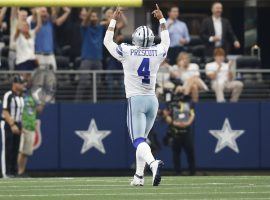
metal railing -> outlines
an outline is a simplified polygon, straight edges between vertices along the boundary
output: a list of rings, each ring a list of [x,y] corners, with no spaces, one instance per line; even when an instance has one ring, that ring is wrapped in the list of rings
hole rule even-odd
[[[123,70],[91,70],[79,71],[71,70],[69,71],[56,71],[55,73],[57,80],[56,102],[95,102],[118,100],[125,99],[124,80]],[[244,82],[244,89],[240,99],[243,100],[270,100],[270,69],[242,69],[234,71],[235,77]],[[28,73],[25,71],[0,71],[0,95],[2,96],[10,87],[11,75],[18,73]],[[211,100],[215,100],[214,92],[211,90],[200,94],[200,101]],[[205,71],[200,69],[201,77],[210,88],[211,88],[210,81],[205,75]],[[161,76],[166,76],[166,74],[162,74]]]

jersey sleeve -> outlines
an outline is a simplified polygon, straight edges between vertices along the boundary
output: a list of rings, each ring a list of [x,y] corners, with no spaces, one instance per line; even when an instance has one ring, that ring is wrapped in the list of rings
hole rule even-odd
[[[164,30],[160,32],[161,42],[161,43],[157,45],[159,57],[162,58],[163,61],[167,56],[167,54],[170,44],[170,39],[168,30]]]
[[[160,32],[161,43],[158,45],[159,47],[160,48],[165,52],[167,53],[168,50],[170,45],[170,39],[168,30],[164,30]]]
[[[107,49],[113,57],[120,61],[122,61],[124,58],[123,44],[119,45],[116,44],[113,40],[114,32],[112,31],[106,31],[106,33],[104,39],[104,44]]]
[[[121,58],[118,60],[123,60],[126,54],[125,51],[126,53],[126,44],[123,43],[119,45],[116,47],[116,52],[118,55],[117,56]]]
[[[165,60],[165,59],[167,56],[167,52],[165,48],[160,44],[159,45],[158,43],[157,48],[158,55],[161,60]]]
[[[7,110],[10,106],[11,100],[11,95],[12,93],[11,92],[7,92],[7,94],[6,92],[3,98],[3,102],[2,106],[3,110]]]

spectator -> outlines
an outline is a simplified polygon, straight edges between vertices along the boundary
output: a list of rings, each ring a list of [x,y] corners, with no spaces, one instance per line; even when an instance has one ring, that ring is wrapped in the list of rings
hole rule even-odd
[[[182,51],[184,50],[184,46],[190,42],[190,38],[188,29],[186,23],[182,21],[178,20],[179,14],[179,8],[175,6],[173,7],[171,7],[169,13],[168,11],[168,16],[169,16],[166,23],[170,36],[171,41],[170,43],[170,47],[168,53],[168,54],[169,63],[172,65],[175,63],[177,55]]]
[[[175,172],[178,174],[181,174],[181,151],[184,150],[187,156],[188,163],[189,167],[189,175],[195,175],[195,155],[193,135],[192,126],[195,116],[194,110],[192,105],[189,100],[189,96],[181,95],[180,100],[170,102],[168,107],[163,112],[163,116],[165,120],[169,125],[169,129],[166,136],[165,135],[164,141],[165,145],[171,146],[173,153],[173,160]]]
[[[25,20],[18,21],[17,29],[16,31],[13,39],[15,43],[16,57],[16,64],[15,69],[18,70],[33,70],[37,67],[35,52],[35,37],[41,27],[41,18],[38,10],[36,10],[37,14],[37,25],[34,30],[30,30],[29,24],[27,22],[25,17]]]
[[[215,91],[216,97],[217,102],[225,102],[224,94],[224,90],[226,90],[232,92],[230,101],[233,102],[237,102],[242,91],[243,87],[243,83],[237,80],[233,80],[233,74],[231,68],[231,64],[225,63],[225,52],[222,48],[219,48],[215,49],[214,54],[215,61],[207,64],[206,67],[206,74],[211,80],[212,89]]]
[[[26,21],[28,14],[26,10],[21,10],[17,7],[13,7],[11,8],[10,21],[10,34],[9,51],[9,59],[8,57],[9,68],[10,70],[14,70],[15,69],[16,57],[16,46],[14,38],[16,30],[17,30],[18,23],[19,21],[22,22]]]
[[[67,7],[63,7],[64,13],[64,14],[57,18],[55,8],[52,8],[52,14],[50,15],[46,7],[41,7],[39,10],[41,17],[42,21],[42,25],[39,32],[36,34],[35,49],[38,62],[39,60],[40,67],[44,68],[48,67],[52,67],[54,69],[52,70],[57,70],[56,62],[54,52],[54,40],[53,36],[54,34],[54,30],[53,25],[59,26],[63,24],[68,17],[71,11],[71,9]],[[36,25],[37,27],[37,20],[33,15],[31,23],[31,28],[33,29]]]
[[[118,20],[115,28],[114,41],[118,44],[122,43],[124,39],[124,37],[122,33],[122,29],[126,27],[127,23],[127,20],[124,14],[125,13],[122,13],[121,18]],[[105,59],[105,63],[106,69],[111,70],[122,70],[122,64],[109,53],[107,49],[105,49],[104,54],[106,61]],[[108,83],[108,88],[111,95],[115,94],[114,93],[114,89],[116,88],[119,88],[119,84],[121,86],[123,86],[122,80],[120,79],[119,78],[119,74],[108,74],[106,78]],[[112,11],[114,10],[110,8],[105,11],[105,17],[101,22],[100,24],[105,26],[106,28],[108,27],[114,11]],[[125,88],[120,88],[123,89]]]
[[[88,11],[84,8],[81,12],[81,17],[82,21],[81,26],[82,41],[81,56],[82,62],[80,68],[82,70],[87,70],[102,69],[102,64],[101,62],[103,58],[103,38],[105,30],[105,29],[104,25],[100,25],[98,16],[97,12],[94,12]]]
[[[231,24],[228,19],[222,17],[223,5],[219,2],[214,2],[212,6],[212,16],[205,19],[202,24],[201,29],[201,37],[205,44],[207,48],[206,49],[206,55],[211,56],[212,56],[214,49],[220,47],[224,49],[226,53],[229,53],[230,48],[232,43],[236,49],[240,48],[240,44],[231,26]]]
[[[4,30],[8,29],[7,28],[7,26],[5,22],[3,22],[4,19],[7,11],[7,7],[2,7],[0,11],[0,38],[2,41],[2,38]],[[5,45],[5,43],[1,41],[0,44],[0,54],[2,50],[2,49]],[[1,67],[1,63],[0,65]]]
[[[33,97],[31,93],[31,86],[32,84],[31,75],[27,75],[26,78],[27,82],[26,86],[26,90],[24,94],[24,109],[22,115],[22,131],[19,150],[18,159],[18,176],[21,177],[26,177],[25,171],[26,169],[27,162],[29,157],[33,155],[34,146],[35,138],[35,132],[37,124],[37,119],[38,115],[42,112],[44,108],[44,104],[38,104]]]
[[[190,59],[188,54],[184,52],[183,52],[179,54],[177,59],[177,63],[174,67],[174,71],[172,71],[172,76],[176,77],[180,77],[180,78],[183,83],[183,87],[180,87],[183,91],[185,95],[191,95],[193,103],[194,102],[198,102],[199,100],[199,91],[208,91],[208,87],[206,85],[200,77],[199,67],[198,65],[194,63],[190,63]]]
[[[173,67],[172,66],[168,64],[167,60],[164,60],[161,64],[157,74],[157,84],[156,93],[157,97],[159,97],[164,94],[164,93],[166,90],[170,91],[175,88],[175,84],[171,82],[170,77],[171,79],[171,72]]]
[[[2,23],[5,17],[6,11],[7,11],[7,7],[2,7],[0,11],[0,24],[2,27]]]
[[[81,27],[82,40],[81,57],[81,64],[79,68],[79,70],[101,70],[102,68],[103,50],[103,39],[105,30],[104,26],[99,24],[99,19],[97,13],[93,11],[88,10],[88,12],[84,7],[81,11],[81,12],[80,16],[82,20]],[[85,88],[91,77],[90,74],[82,74],[79,78],[79,82],[77,88],[76,101],[81,100],[82,98],[83,89]]]

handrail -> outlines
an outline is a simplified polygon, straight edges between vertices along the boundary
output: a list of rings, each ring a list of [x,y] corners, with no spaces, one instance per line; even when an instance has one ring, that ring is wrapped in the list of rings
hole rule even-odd
[[[88,73],[105,74],[116,74],[123,73],[123,70],[58,70],[54,72],[57,74],[81,74]],[[234,71],[232,72],[247,73],[270,73],[270,69],[236,69],[231,71]],[[7,70],[9,71],[0,70],[0,74],[9,74],[26,73],[31,73],[34,71],[23,71]],[[200,69],[199,71],[204,73],[205,71],[204,69]]]

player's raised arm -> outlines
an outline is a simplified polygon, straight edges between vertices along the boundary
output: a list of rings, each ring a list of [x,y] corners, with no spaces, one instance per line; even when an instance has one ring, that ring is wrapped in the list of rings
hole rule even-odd
[[[159,7],[157,3],[156,6],[156,10],[155,10],[151,13],[155,16],[154,17],[158,19],[160,23],[161,31],[160,35],[161,37],[161,42],[160,44],[164,47],[166,51],[168,51],[170,44],[170,40],[169,33],[166,26],[166,21],[164,17],[162,12]]]
[[[108,50],[112,56],[119,60],[121,60],[121,59],[123,55],[122,51],[121,46],[116,44],[113,40],[114,36],[114,32],[117,21],[120,17],[121,17],[122,13],[120,9],[121,8],[117,8],[114,13],[107,30],[103,41],[104,45]]]

